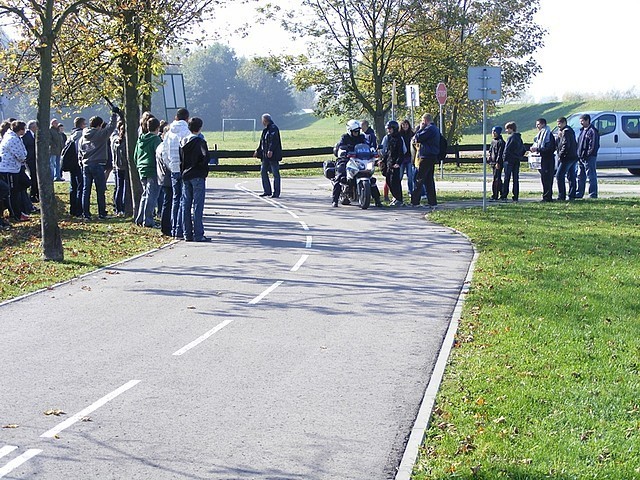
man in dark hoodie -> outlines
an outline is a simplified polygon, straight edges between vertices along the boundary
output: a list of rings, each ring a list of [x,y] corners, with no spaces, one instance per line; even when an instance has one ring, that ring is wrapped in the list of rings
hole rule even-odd
[[[502,130],[501,126],[495,126],[492,130],[493,139],[490,146],[489,153],[489,162],[493,172],[492,193],[491,200],[495,201],[499,199],[502,189],[503,154],[505,146],[505,142],[501,134]]]
[[[107,215],[105,194],[106,190],[105,168],[108,160],[108,146],[109,138],[116,126],[117,116],[120,111],[118,107],[113,107],[109,124],[103,128],[103,119],[97,115],[89,119],[89,127],[84,130],[78,146],[78,154],[83,166],[83,196],[82,200],[83,216],[86,220],[91,220],[90,201],[92,183],[95,182],[99,215],[99,219],[105,219]]]
[[[519,132],[517,132],[517,127],[515,122],[509,122],[505,125],[505,129],[509,136],[506,142],[503,154],[504,178],[503,187],[500,200],[506,201],[508,196],[510,179],[513,176],[513,201],[517,203],[519,195],[519,172],[520,164],[524,155],[525,151],[524,145]]]
[[[270,196],[273,198],[279,198],[281,191],[281,180],[279,170],[279,163],[282,159],[282,147],[279,129],[273,122],[270,114],[266,113],[262,115],[262,121],[264,128],[261,136],[260,143],[254,154],[254,158],[260,158],[262,163],[261,168],[261,174],[263,189],[263,193],[259,196]],[[270,171],[273,175],[274,182],[272,190],[268,174]]]
[[[185,241],[207,242],[211,239],[204,236],[203,215],[205,192],[205,181],[208,174],[209,153],[207,143],[200,134],[203,123],[200,118],[194,117],[189,120],[188,125],[190,135],[182,139],[179,150],[180,160],[180,169],[183,185],[181,201],[182,221]]]
[[[134,157],[136,166],[138,170],[143,189],[142,195],[135,221],[136,225],[152,228],[155,224],[153,212],[156,206],[159,192],[159,188],[157,175],[156,150],[162,141],[159,135],[159,128],[160,122],[156,117],[152,117],[147,120],[146,125],[148,132],[139,136],[135,149]]]

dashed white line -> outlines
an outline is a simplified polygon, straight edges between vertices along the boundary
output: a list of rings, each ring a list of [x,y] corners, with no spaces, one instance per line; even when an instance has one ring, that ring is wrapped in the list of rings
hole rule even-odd
[[[302,226],[303,230],[308,231],[309,229],[309,228],[305,222],[303,221],[299,221],[300,225]]]
[[[190,343],[184,347],[173,353],[174,356],[178,356],[182,355],[188,351],[204,341],[211,336],[226,326],[230,324],[234,320],[225,320],[212,329],[207,332]]]
[[[0,458],[1,458],[7,455],[18,448],[19,447],[15,446],[8,445],[1,448],[0,449]]]
[[[293,218],[297,219],[299,218],[297,214],[294,212],[290,210],[287,210],[287,214],[288,212]]]
[[[42,434],[40,438],[53,438],[59,433],[72,425],[107,403],[136,385],[141,381],[139,380],[131,380],[117,389],[98,400],[86,408],[77,413],[68,419],[62,422],[55,427]]]
[[[249,304],[255,304],[259,302],[270,293],[277,288],[284,282],[282,281],[277,281],[259,295],[250,301]]]
[[[309,255],[305,254],[306,255],[302,255],[298,262],[292,267],[290,271],[293,272],[297,271],[305,262],[309,257]]]
[[[30,449],[26,451],[26,452],[7,463],[4,467],[0,468],[0,478],[5,476],[26,462],[43,451],[40,449]]]

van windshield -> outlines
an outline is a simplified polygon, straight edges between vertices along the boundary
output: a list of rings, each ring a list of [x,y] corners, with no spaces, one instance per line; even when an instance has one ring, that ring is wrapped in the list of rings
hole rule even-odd
[[[576,133],[580,131],[581,128],[580,119],[581,114],[574,114],[567,118],[567,123]]]

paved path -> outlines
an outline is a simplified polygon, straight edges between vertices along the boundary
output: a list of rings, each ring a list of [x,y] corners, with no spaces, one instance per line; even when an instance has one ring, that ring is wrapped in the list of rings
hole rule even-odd
[[[393,479],[471,260],[473,249],[463,236],[424,220],[424,211],[383,209],[331,208],[326,179],[286,179],[281,200],[258,199],[259,179],[209,179],[205,225],[211,244],[179,243],[0,307],[0,425],[17,427],[0,429],[0,478],[93,479]],[[59,416],[42,413],[57,408],[67,413]]]

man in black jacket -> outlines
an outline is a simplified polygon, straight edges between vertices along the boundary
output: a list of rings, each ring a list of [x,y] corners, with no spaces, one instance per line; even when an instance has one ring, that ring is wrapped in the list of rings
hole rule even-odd
[[[266,113],[262,115],[262,122],[264,127],[261,137],[260,143],[253,156],[261,159],[261,174],[263,189],[263,193],[259,196],[270,196],[273,198],[279,198],[281,191],[281,180],[279,172],[279,163],[282,159],[282,148],[280,135],[278,127],[272,121],[270,114]],[[273,173],[274,184],[272,189],[268,174]]]
[[[558,132],[557,147],[557,152],[560,162],[556,176],[558,191],[558,200],[562,201],[566,200],[567,193],[566,192],[565,177],[569,183],[569,189],[568,196],[569,200],[574,200],[576,196],[576,164],[578,160],[575,133],[571,127],[567,125],[567,119],[561,116],[557,121]]]
[[[599,138],[599,132],[591,123],[591,118],[589,114],[583,114],[580,118],[580,122],[582,126],[578,139],[578,148],[577,146],[579,160],[578,167],[578,174],[576,198],[583,198],[585,191],[587,177],[589,181],[589,197],[595,199],[598,195],[596,164],[598,150],[600,145]]]
[[[505,126],[505,130],[509,135],[506,141],[503,154],[504,178],[503,187],[500,200],[506,201],[508,196],[510,179],[513,178],[513,201],[517,203],[519,196],[519,168],[525,152],[524,146],[520,132],[517,132],[517,126],[515,122],[508,122]]]

